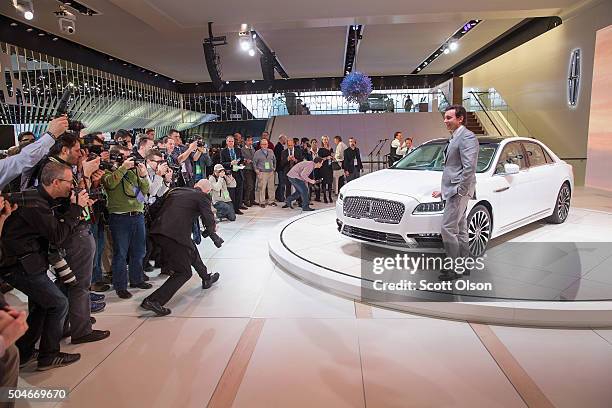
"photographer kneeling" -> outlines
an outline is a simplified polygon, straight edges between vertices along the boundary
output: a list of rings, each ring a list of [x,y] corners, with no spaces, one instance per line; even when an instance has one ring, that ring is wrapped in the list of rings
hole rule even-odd
[[[211,205],[211,200],[208,193],[211,189],[209,180],[201,180],[192,188],[175,188],[166,195],[157,215],[155,215],[151,230],[151,235],[154,241],[161,249],[164,264],[173,272],[160,288],[143,300],[140,307],[154,312],[160,316],[171,314],[171,310],[164,306],[172,297],[192,276],[191,268],[193,264],[201,279],[203,289],[209,288],[219,277],[219,273],[209,274],[200,258],[198,250],[191,238],[193,219],[200,216],[209,236],[218,248],[224,241],[215,233],[216,227]]]
[[[38,194],[24,203],[6,220],[2,234],[2,239],[4,250],[0,273],[7,282],[27,295],[30,312],[27,319],[28,327],[27,333],[16,342],[22,364],[28,363],[34,354],[34,347],[39,339],[38,370],[46,370],[70,364],[80,360],[80,354],[60,353],[60,346],[65,318],[68,312],[68,300],[56,285],[48,278],[47,271],[49,262],[47,258],[49,243],[60,247],[67,238],[72,235],[79,222],[81,212],[87,205],[89,197],[86,191],[81,191],[78,196],[72,193],[72,172],[69,166],[59,163],[50,162],[43,167],[40,180],[41,184],[37,187]],[[56,207],[56,199],[69,198],[71,203],[61,219],[57,219],[51,207]]]
[[[212,188],[211,194],[212,194],[213,207],[216,209],[219,220],[226,218],[230,221],[236,221],[236,216],[232,200],[228,188],[235,188],[237,184],[235,179],[230,175],[226,174],[225,170],[222,164],[216,164],[213,169],[213,173],[209,178]]]

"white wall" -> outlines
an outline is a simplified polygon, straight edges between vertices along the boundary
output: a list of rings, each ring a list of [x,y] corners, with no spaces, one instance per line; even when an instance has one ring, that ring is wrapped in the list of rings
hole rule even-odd
[[[551,147],[560,157],[575,158],[586,158],[589,123],[591,90],[596,31],[612,23],[612,1],[600,0],[591,3],[563,18],[563,24],[464,75],[464,89],[473,88],[483,90],[495,88],[518,115],[529,130],[531,134]],[[571,52],[576,48],[582,49],[582,73],[579,104],[576,108],[570,108],[567,103],[567,93],[568,71]],[[573,165],[577,184],[584,184],[586,160],[567,160]]]
[[[362,156],[364,160],[380,139],[389,139],[381,153],[385,154],[389,153],[389,145],[395,131],[403,131],[404,138],[411,137],[416,146],[428,140],[443,137],[450,137],[443,123],[442,114],[435,112],[410,113],[374,113],[325,115],[279,116],[275,118],[271,134],[273,143],[277,141],[280,134],[284,134],[290,137],[304,137],[320,139],[321,135],[328,135],[333,147],[333,137],[339,134],[348,145],[348,138],[352,136],[356,138]]]

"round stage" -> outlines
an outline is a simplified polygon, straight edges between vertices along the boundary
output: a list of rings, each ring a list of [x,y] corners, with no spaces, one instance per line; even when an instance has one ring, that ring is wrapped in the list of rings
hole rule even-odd
[[[416,270],[409,279],[428,282],[422,289],[398,292],[385,287],[380,291],[373,291],[371,287],[383,288],[372,283],[379,277],[371,274],[372,262],[381,257],[395,257],[398,252],[375,247],[351,240],[338,232],[334,208],[299,215],[279,224],[269,242],[270,255],[288,273],[303,281],[328,292],[385,308],[438,317],[487,323],[546,326],[581,327],[612,327],[612,245],[608,238],[612,222],[612,214],[573,207],[565,224],[551,225],[541,222],[532,224],[493,240],[486,254],[488,258],[486,270],[473,272],[462,279],[474,287],[468,290],[467,285],[441,286],[433,270]],[[490,282],[492,289],[479,290],[486,282]],[[396,274],[394,282],[400,282]]]

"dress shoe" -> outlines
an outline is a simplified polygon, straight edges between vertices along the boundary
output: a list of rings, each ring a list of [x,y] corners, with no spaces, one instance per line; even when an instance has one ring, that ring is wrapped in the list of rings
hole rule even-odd
[[[446,271],[439,275],[438,279],[441,281],[451,281],[455,280],[459,278],[459,275],[452,271]]]
[[[154,271],[154,267],[152,265],[148,264],[144,266],[143,271],[146,272],[152,272]]]
[[[90,334],[77,338],[70,339],[72,344],[78,344],[94,342],[102,340],[110,336],[110,331],[106,330],[93,330]]]
[[[90,300],[93,302],[99,302],[104,300],[105,299],[105,295],[93,293],[90,293]]]
[[[215,282],[217,282],[220,276],[219,273],[212,273],[214,274],[209,274],[208,278],[204,280],[203,279],[202,287],[203,289],[207,289],[211,287]]]
[[[130,284],[130,288],[148,289],[152,288],[153,285],[149,283],[143,282],[142,282],[138,284]]]
[[[248,207],[244,205],[243,205],[238,208],[241,210],[248,210]]]
[[[235,211],[235,214],[238,215],[243,215],[244,213],[238,209],[238,210]]]
[[[293,209],[293,206],[291,204],[287,204],[287,203],[281,207],[284,209],[289,208],[289,209]]]
[[[160,316],[164,316],[170,314],[171,310],[162,306],[159,302],[145,298],[141,304],[140,306],[144,309],[151,311],[153,311],[156,315]]]
[[[109,290],[110,290],[110,285],[100,281],[101,282],[96,282],[93,284],[92,284],[90,289],[95,292],[105,292]]]
[[[309,211],[315,211],[315,209],[310,207],[305,208],[301,209],[306,212]]]
[[[265,208],[267,206],[264,204],[260,204],[261,209],[262,208]]]
[[[119,298],[124,299],[129,299],[133,296],[132,295],[129,291],[125,290],[117,290],[116,292]]]
[[[9,292],[9,291],[13,290],[13,287],[9,284],[5,282],[1,282],[0,285],[0,293],[4,294]]]
[[[43,359],[39,359],[38,364],[37,371],[44,371],[55,368],[69,365],[78,361],[82,356],[78,353],[73,354],[60,352],[54,357],[50,357]]]
[[[90,312],[93,313],[98,313],[104,310],[106,305],[106,303],[104,302],[91,302],[90,308]]]
[[[273,202],[269,205],[273,206],[277,206],[277,203],[275,202]]]

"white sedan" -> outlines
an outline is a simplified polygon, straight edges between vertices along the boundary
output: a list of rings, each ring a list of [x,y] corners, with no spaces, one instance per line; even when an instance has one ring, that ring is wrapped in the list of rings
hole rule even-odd
[[[567,219],[574,185],[572,167],[558,157],[544,144],[534,139],[517,137],[506,138],[490,137],[481,137],[476,177],[476,199],[469,202],[467,211],[470,249],[473,256],[483,255],[491,239],[543,218],[552,223],[562,223]],[[337,227],[342,234],[360,242],[397,249],[422,249],[441,250],[441,221],[445,202],[432,198],[432,191],[440,191],[444,151],[448,139],[436,139],[423,144],[388,169],[371,173],[348,183],[341,189],[336,205]]]

